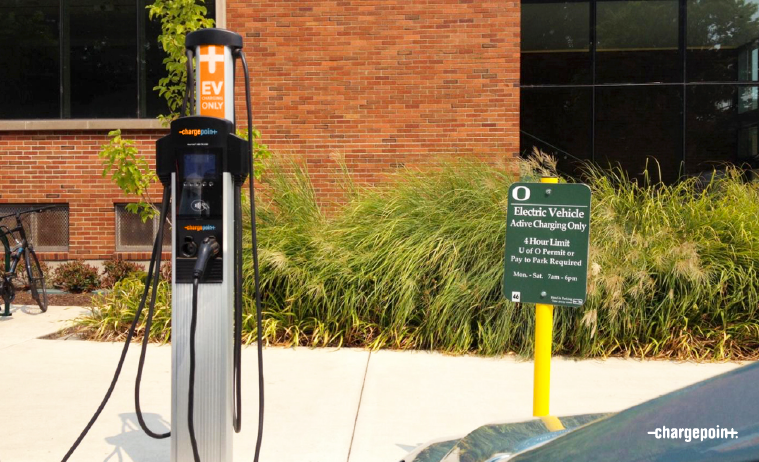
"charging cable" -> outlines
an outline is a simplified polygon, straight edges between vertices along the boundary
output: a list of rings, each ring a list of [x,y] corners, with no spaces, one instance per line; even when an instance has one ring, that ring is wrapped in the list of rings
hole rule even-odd
[[[164,187],[160,217],[159,232],[155,239],[150,262],[148,272],[142,297],[133,321],[128,331],[124,346],[114,374],[109,387],[101,403],[88,423],[63,458],[62,462],[68,461],[71,456],[83,440],[102,412],[110,398],[114,390],[124,364],[127,352],[144,308],[150,286],[149,282],[153,275],[154,269],[156,272],[156,282],[160,274],[160,266],[156,268],[156,261],[160,262],[161,245],[163,238],[163,226],[165,222],[168,211],[171,194],[171,188],[167,186]],[[143,430],[149,432],[141,418],[141,414],[138,412],[138,419]],[[150,302],[154,305],[155,299],[155,288]]]
[[[257,344],[258,374],[259,402],[258,431],[254,458],[254,462],[259,461],[263,430],[264,416],[264,387],[263,364],[263,334],[262,309],[258,253],[256,220],[255,205],[254,170],[253,147],[252,116],[249,70],[244,54],[240,48],[234,53],[240,58],[244,72],[249,152],[248,158],[249,164],[249,189],[251,225],[252,254],[254,273],[256,316]]]

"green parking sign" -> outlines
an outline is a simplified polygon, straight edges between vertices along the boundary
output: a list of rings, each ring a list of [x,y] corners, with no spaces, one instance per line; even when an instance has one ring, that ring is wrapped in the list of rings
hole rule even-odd
[[[586,298],[587,272],[589,240],[591,191],[585,184],[514,183],[509,190],[503,288],[503,295],[513,302],[546,304],[578,307],[584,303]]]

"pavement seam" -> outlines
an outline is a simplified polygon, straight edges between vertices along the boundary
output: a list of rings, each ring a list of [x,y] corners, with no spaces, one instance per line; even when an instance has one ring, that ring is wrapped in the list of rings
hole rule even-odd
[[[2,350],[10,348],[35,340],[35,338],[29,338],[27,339],[21,340],[16,343],[9,344],[5,346],[0,347],[0,350]]]
[[[347,457],[346,462],[350,462],[351,454],[358,420],[366,381],[366,378],[368,374],[368,370],[371,357],[373,351],[370,350],[368,355],[364,373],[360,395],[355,418],[354,420],[354,424],[350,442],[349,449]]]

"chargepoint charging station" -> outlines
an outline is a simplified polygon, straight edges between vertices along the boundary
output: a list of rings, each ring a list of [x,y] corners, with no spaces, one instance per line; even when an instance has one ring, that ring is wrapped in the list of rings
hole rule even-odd
[[[232,435],[241,429],[241,367],[242,283],[242,221],[241,188],[249,176],[252,254],[254,271],[257,326],[261,326],[261,308],[255,223],[252,144],[235,135],[234,79],[236,59],[241,61],[245,77],[248,133],[252,133],[249,74],[242,50],[242,36],[223,29],[203,29],[186,35],[187,71],[188,80],[180,117],[172,122],[170,134],[156,142],[156,170],[164,189],[159,229],[155,239],[144,292],[110,387],[99,408],[63,460],[67,461],[101,413],[114,388],[152,284],[152,289],[135,386],[135,409],[140,426],[150,438],[171,438],[171,462],[232,462]],[[162,236],[169,210],[172,224],[172,347],[171,432],[158,434],[149,429],[143,419],[140,404],[140,386],[160,274]],[[262,330],[258,327],[259,422],[254,461],[259,459],[263,420]]]

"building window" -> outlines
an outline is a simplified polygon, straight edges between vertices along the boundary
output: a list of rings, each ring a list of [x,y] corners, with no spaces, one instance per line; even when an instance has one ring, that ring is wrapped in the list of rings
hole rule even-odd
[[[688,0],[687,29],[687,43],[688,81],[693,82],[718,81],[716,82],[757,81],[757,60],[755,52],[759,38],[759,0]]]
[[[521,23],[522,39],[521,65],[522,69],[521,80],[523,84],[591,84],[590,1],[544,2],[523,2]]]
[[[678,0],[619,1],[613,0],[597,1],[596,28],[597,47],[596,60],[596,79],[598,83],[677,82],[682,81],[682,61],[679,57],[679,9]]]
[[[159,21],[150,21],[145,7],[151,0],[4,0],[0,5],[0,81],[13,91],[0,91],[0,119],[79,118],[151,118],[167,111],[166,102],[153,88],[165,73],[163,61],[165,54],[156,40],[161,31]],[[214,13],[214,1],[208,1],[206,6],[211,17]]]
[[[126,209],[126,204],[115,204],[116,226],[116,251],[125,252],[151,252],[155,237],[159,229],[160,218],[156,215],[153,219],[143,222],[140,216],[131,212]],[[171,235],[170,228],[167,223],[164,227],[163,244],[163,250],[170,250],[171,246]],[[160,210],[161,204],[155,204]]]
[[[595,160],[601,167],[612,167],[619,166],[633,178],[642,178],[647,168],[651,180],[661,180],[667,183],[675,182],[680,175],[682,146],[681,115],[683,100],[680,86],[632,86],[630,87],[599,87],[596,92],[596,117]]]
[[[581,87],[543,87],[522,90],[521,98],[522,146],[536,146],[545,151],[553,153],[559,161],[558,167],[563,171],[569,172],[580,166],[578,161],[590,160],[592,112],[592,89]],[[552,144],[547,140],[551,140],[559,144]]]
[[[726,162],[750,165],[759,165],[759,152],[757,152],[757,128],[759,124],[759,110],[757,110],[757,91],[759,87],[753,86],[721,85],[697,85],[689,87],[687,97],[686,142],[687,174],[695,174],[717,167]]]
[[[753,169],[759,167],[759,0],[595,0],[583,1],[523,0],[522,12],[521,153],[527,156],[536,148],[558,156],[563,171],[572,174],[578,162],[588,159],[603,167],[619,166],[633,178],[642,179],[646,165],[653,179],[675,182],[683,175],[700,175],[730,163]]]
[[[69,205],[62,204],[38,213],[32,213],[21,215],[22,223],[28,240],[37,252],[67,252],[69,247]],[[38,207],[46,207],[52,204],[1,204],[0,209],[0,216],[26,211]],[[12,230],[16,225],[15,215],[0,220],[0,225]],[[8,238],[11,246],[15,245],[14,239]],[[12,235],[18,239],[18,232]]]

